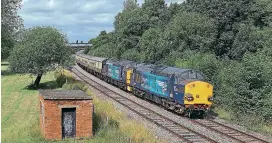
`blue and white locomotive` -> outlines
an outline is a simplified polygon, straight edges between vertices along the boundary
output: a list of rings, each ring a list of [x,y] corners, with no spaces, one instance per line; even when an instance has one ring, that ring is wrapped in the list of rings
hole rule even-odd
[[[94,75],[107,82],[117,86],[126,91],[131,92],[135,95],[142,98],[147,99],[163,106],[168,109],[173,110],[178,113],[183,114],[187,114],[190,116],[192,112],[196,112],[201,114],[210,109],[213,101],[213,87],[209,82],[205,82],[205,78],[202,73],[196,70],[190,69],[185,69],[173,67],[165,66],[160,66],[151,64],[139,63],[133,61],[123,60],[115,60],[98,57],[94,57],[83,54],[79,52],[76,54],[77,64],[88,72]]]

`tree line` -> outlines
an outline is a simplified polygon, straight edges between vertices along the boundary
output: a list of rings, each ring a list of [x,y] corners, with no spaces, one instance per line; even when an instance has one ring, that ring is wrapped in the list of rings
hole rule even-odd
[[[175,66],[183,68],[191,68],[200,70],[207,76],[207,80],[214,85],[215,106],[221,108],[230,112],[234,119],[251,123],[260,123],[271,124],[272,120],[272,32],[272,0],[230,0],[226,1],[218,0],[187,0],[180,4],[174,3],[167,5],[164,0],[145,0],[141,7],[136,0],[126,0],[122,11],[116,15],[114,23],[114,30],[111,32],[102,31],[97,37],[88,41],[94,45],[84,52],[92,55],[120,59],[127,59],[142,62]]]

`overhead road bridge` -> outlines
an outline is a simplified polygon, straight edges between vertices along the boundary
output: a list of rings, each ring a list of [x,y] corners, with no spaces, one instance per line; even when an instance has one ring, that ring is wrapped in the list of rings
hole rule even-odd
[[[66,46],[71,47],[69,48],[73,49],[73,51],[77,52],[81,50],[86,50],[84,49],[89,48],[93,45],[89,43],[66,43]]]

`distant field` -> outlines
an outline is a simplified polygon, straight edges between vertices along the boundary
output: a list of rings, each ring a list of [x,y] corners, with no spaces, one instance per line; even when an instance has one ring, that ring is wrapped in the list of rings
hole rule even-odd
[[[1,66],[2,76],[1,82],[2,98],[1,108],[2,106],[2,115],[1,119],[2,131],[2,142],[13,143],[18,142],[23,143],[42,142],[46,142],[40,134],[39,121],[38,119],[39,109],[37,98],[38,90],[30,90],[26,87],[35,81],[35,77],[31,78],[30,75],[26,75],[12,74],[8,71],[8,63],[1,62]],[[111,103],[105,101],[101,101],[94,97],[95,108],[96,112],[94,121],[94,125],[98,131],[93,139],[77,141],[73,140],[67,140],[64,142],[93,142],[98,143],[102,142],[123,143],[127,143],[129,138],[131,138],[133,142],[157,142],[153,134],[148,132],[144,127],[135,121],[127,119],[121,112],[117,111]],[[41,82],[41,88],[59,89],[53,72],[43,75]],[[108,127],[103,121],[105,117],[109,117],[113,122],[119,124],[119,127]],[[66,89],[71,89],[76,83],[72,83],[67,85],[66,84]],[[88,92],[92,92],[89,89]]]

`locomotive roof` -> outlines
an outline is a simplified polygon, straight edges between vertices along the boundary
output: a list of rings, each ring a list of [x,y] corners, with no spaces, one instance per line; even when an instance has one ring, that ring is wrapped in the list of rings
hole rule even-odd
[[[107,62],[105,63],[110,64],[108,63],[113,64],[120,66],[124,66],[125,68],[129,68],[133,67],[137,65],[137,62],[126,60],[119,60],[121,61],[117,60],[112,59],[108,60],[107,61]]]
[[[190,69],[184,69],[173,67],[167,67],[165,68],[160,71],[159,72],[159,73],[172,75],[173,74],[178,75],[184,73],[186,71],[192,70]]]
[[[110,59],[106,61],[106,63],[110,63],[114,64],[118,62],[118,61],[114,59]]]
[[[124,60],[117,60],[111,59],[109,60],[105,63],[110,63],[118,65],[124,66],[131,63],[136,63],[134,61]]]
[[[161,66],[150,64],[143,64],[140,66],[134,68],[138,71],[145,72],[150,72],[157,75],[168,76],[177,75],[178,77],[190,72],[191,71],[193,71],[198,72],[198,71],[190,69],[183,69],[175,67]]]
[[[133,61],[126,60],[122,60],[118,62],[120,63],[119,64],[122,66],[124,66],[128,64],[133,63]]]
[[[151,72],[154,71],[154,70],[157,66],[153,64],[147,64],[143,63],[143,64],[136,65],[135,68],[137,71],[147,72]]]

